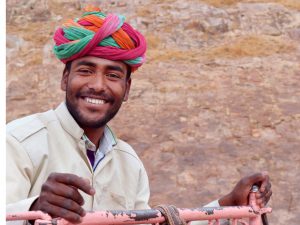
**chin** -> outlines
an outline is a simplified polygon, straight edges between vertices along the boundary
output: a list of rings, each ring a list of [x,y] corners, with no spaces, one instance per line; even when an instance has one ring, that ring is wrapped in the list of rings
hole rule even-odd
[[[76,120],[81,127],[94,128],[99,128],[105,126],[109,119],[108,117],[104,115],[105,116],[99,116],[99,114],[96,116],[88,115],[84,113],[80,113],[79,116],[75,116],[77,117]]]

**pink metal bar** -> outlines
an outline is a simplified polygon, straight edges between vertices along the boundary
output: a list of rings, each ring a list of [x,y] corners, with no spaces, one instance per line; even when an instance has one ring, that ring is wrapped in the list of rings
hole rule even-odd
[[[158,210],[152,209],[147,210],[128,210],[130,211],[117,210],[90,212],[86,214],[82,221],[81,225],[102,225],[113,224],[117,225],[134,224],[148,224],[159,223],[164,222],[165,219]],[[228,219],[227,218],[233,219],[246,218],[250,218],[249,225],[260,225],[260,222],[255,224],[256,221],[260,221],[260,214],[267,212],[271,212],[271,208],[258,209],[258,212],[249,206],[244,206],[240,207],[211,207],[207,208],[185,209],[178,209],[181,218],[187,221],[204,220]],[[44,223],[48,219],[48,224],[67,225],[73,225],[73,224],[63,219],[52,219],[46,214],[42,215],[41,212],[26,212],[28,213],[12,214],[7,214],[7,220],[27,220],[42,219]],[[250,220],[258,218],[256,220]],[[36,216],[34,219],[34,214]]]
[[[16,213],[11,214],[7,214],[6,217],[6,221],[24,220],[35,220],[37,219],[50,220],[52,219],[49,215],[44,213],[41,211],[30,211],[26,212]]]
[[[179,215],[183,220],[187,221],[208,220],[208,225],[218,225],[220,219],[231,219],[233,225],[236,225],[238,221],[246,225],[248,224],[245,220],[241,220],[241,218],[249,218],[249,225],[261,225],[261,214],[269,213],[273,210],[270,208],[260,208],[256,203],[255,194],[255,190],[253,190],[249,197],[250,206],[219,207],[211,207],[190,209],[178,208]],[[148,209],[146,210],[112,210],[93,212],[89,212],[82,220],[81,225],[108,225],[112,224],[116,225],[137,224],[156,224],[164,222],[165,220],[160,211],[153,209]],[[31,211],[23,213],[6,214],[6,221],[17,220],[35,220],[35,225],[43,225],[47,224],[58,225],[73,225],[72,223],[60,218],[53,219],[47,214],[45,214],[40,211]]]
[[[232,219],[232,225],[237,225],[237,221],[239,220],[235,219]]]
[[[215,225],[220,225],[220,220],[218,219],[216,219]]]

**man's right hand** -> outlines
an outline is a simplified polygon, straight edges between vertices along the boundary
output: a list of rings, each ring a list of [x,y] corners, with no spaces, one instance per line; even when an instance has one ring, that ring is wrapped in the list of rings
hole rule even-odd
[[[73,223],[77,223],[81,222],[82,218],[86,213],[82,206],[84,203],[84,199],[80,194],[78,190],[80,190],[90,195],[94,195],[95,191],[90,184],[88,180],[77,176],[73,174],[61,173],[51,173],[46,181],[42,186],[40,195],[38,199],[33,203],[30,209],[31,211],[36,210],[40,210],[48,214],[52,217],[60,217],[65,219]]]

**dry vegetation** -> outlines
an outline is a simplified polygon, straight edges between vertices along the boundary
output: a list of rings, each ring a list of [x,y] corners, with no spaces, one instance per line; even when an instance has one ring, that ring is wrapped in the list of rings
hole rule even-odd
[[[290,42],[288,43],[279,37],[265,36],[251,36],[239,37],[232,40],[230,44],[224,44],[220,46],[215,47],[206,51],[205,54],[210,58],[216,58],[218,57],[225,58],[253,57],[266,56],[275,54],[288,53],[296,50],[296,44]]]
[[[300,1],[298,0],[203,0],[203,2],[207,3],[216,7],[219,7],[228,6],[243,2],[246,3],[277,3],[282,5],[286,7],[292,8],[298,10],[300,10]]]
[[[152,49],[148,51],[148,56],[149,60],[159,61],[178,60],[184,60],[188,59],[192,61],[200,59],[204,57],[207,59],[225,58],[234,59],[242,57],[258,57],[269,56],[274,54],[278,54],[289,53],[297,49],[296,43],[288,42],[285,41],[279,37],[265,36],[251,35],[253,36],[247,36],[239,37],[235,38],[228,43],[223,44],[219,46],[214,47],[201,50],[184,51],[177,49],[169,49],[163,50],[156,48]],[[150,46],[154,46],[156,38],[151,36],[150,40]]]

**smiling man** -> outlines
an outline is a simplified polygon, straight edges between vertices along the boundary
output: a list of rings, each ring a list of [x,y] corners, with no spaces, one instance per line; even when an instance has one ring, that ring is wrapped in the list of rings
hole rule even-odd
[[[131,83],[130,70],[124,63],[90,56],[85,56],[68,63],[64,71],[62,80],[61,87],[66,93],[66,105],[70,113],[81,128],[85,131],[85,135],[94,143],[97,145],[100,139],[103,135],[103,129],[108,122],[116,115],[123,101],[127,101]]]
[[[65,101],[55,109],[43,113],[39,113],[16,120],[7,125],[7,197],[7,212],[20,212],[32,210],[41,210],[49,214],[53,217],[61,217],[75,223],[80,222],[86,211],[112,209],[144,209],[149,208],[148,202],[150,194],[147,174],[141,161],[129,145],[116,137],[107,124],[117,113],[123,102],[128,99],[131,83],[131,74],[145,61],[146,43],[144,37],[124,21],[124,17],[112,14],[106,15],[101,12],[99,8],[90,6],[86,8],[86,12],[78,19],[66,21],[62,28],[58,28],[54,36],[55,44],[54,51],[56,55],[65,65],[61,82],[61,88],[66,94]],[[247,205],[249,190],[253,184],[260,184],[260,191],[256,194],[257,202],[261,205],[266,204],[272,193],[268,175],[264,173],[257,173],[242,179],[229,194],[210,204],[210,206],[229,205]]]

